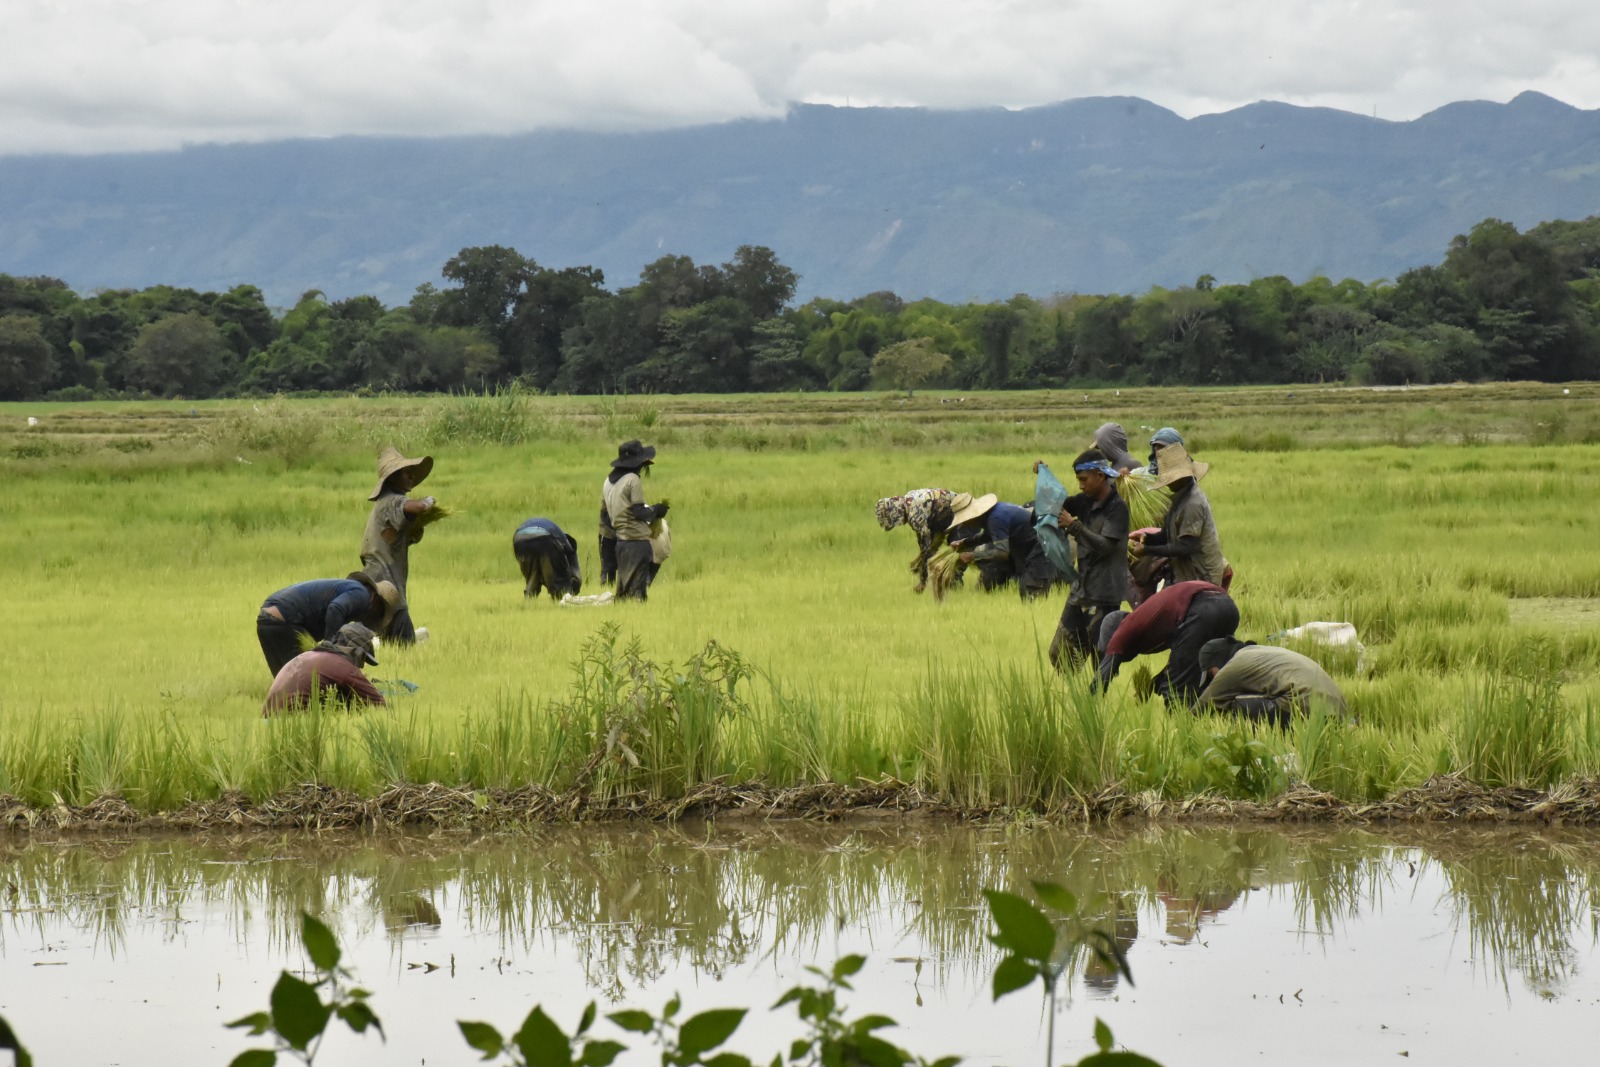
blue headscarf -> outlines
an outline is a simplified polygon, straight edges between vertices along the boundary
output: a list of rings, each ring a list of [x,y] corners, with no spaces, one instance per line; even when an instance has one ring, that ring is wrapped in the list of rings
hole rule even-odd
[[[1098,472],[1113,480],[1119,477],[1119,471],[1108,462],[1104,460],[1080,463],[1074,466],[1074,471],[1079,473],[1088,472]]]
[[[1151,475],[1157,474],[1157,453],[1161,448],[1172,445],[1184,445],[1183,439],[1176,429],[1169,427],[1164,427],[1156,431],[1150,440],[1151,451],[1149,457],[1148,470]]]

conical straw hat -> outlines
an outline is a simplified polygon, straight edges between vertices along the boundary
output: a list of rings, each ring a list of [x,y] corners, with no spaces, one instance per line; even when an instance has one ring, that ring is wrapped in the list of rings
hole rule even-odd
[[[951,521],[951,526],[956,527],[981,517],[989,512],[998,503],[998,496],[993,493],[988,493],[972,501],[965,507],[955,512]]]
[[[1156,458],[1158,473],[1155,483],[1157,487],[1167,486],[1184,477],[1192,477],[1197,481],[1204,477],[1209,470],[1209,464],[1192,459],[1182,444],[1172,444],[1158,450]]]
[[[384,446],[381,450],[377,461],[378,481],[368,500],[376,500],[381,493],[387,479],[400,470],[410,467],[418,468],[413,485],[418,484],[426,478],[431,471],[434,462],[432,456],[425,456],[418,459],[408,459],[392,446]]]

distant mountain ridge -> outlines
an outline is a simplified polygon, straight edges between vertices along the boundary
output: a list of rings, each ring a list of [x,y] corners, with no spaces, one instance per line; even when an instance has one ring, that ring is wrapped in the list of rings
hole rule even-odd
[[[1326,109],[1265,102],[1189,120],[1139,98],[1088,98],[1023,110],[852,109],[798,105],[784,118],[632,134],[565,132],[450,138],[345,138],[194,147],[166,153],[0,157],[0,273],[58,276],[80,291],[168,284],[213,291],[253,283],[283,307],[311,288],[336,298],[365,293],[399,304],[466,245],[506,244],[550,267],[597,265],[613,288],[633,284],[642,266],[668,252],[721,263],[741,244],[765,244],[801,275],[799,295],[848,299],[878,290],[953,301],[1002,299],[1015,293],[1128,292],[1191,283],[1204,273],[1226,283],[1271,274],[1374,280],[1442,259],[1449,239],[1491,215],[1525,227],[1600,212],[1600,111],[1582,110],[1530,91],[1507,103],[1459,102],[1404,123]]]

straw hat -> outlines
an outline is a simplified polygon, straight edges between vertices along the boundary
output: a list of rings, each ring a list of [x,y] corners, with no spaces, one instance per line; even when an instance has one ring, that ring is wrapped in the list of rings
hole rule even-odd
[[[431,471],[434,459],[430,456],[425,456],[418,459],[408,459],[392,446],[384,446],[379,455],[377,464],[378,480],[375,488],[369,496],[369,500],[376,500],[383,490],[384,485],[390,477],[400,470],[415,467],[417,471],[413,484],[418,484],[426,478]]]
[[[965,507],[955,511],[951,521],[951,526],[956,527],[975,520],[987,514],[998,502],[998,496],[993,493],[988,493],[969,502]]]
[[[972,495],[968,492],[958,492],[953,495],[950,502],[950,507],[953,515],[970,506],[973,501]]]
[[[1191,477],[1198,481],[1209,471],[1209,464],[1192,459],[1182,444],[1173,444],[1160,449],[1157,454],[1158,474],[1155,483],[1157,487],[1167,486],[1182,478]]]
[[[386,632],[395,614],[404,604],[403,599],[397,587],[393,582],[386,580],[375,582],[375,589],[386,607],[380,626]]]
[[[617,458],[611,461],[611,467],[622,469],[638,469],[653,461],[656,451],[655,446],[645,446],[638,440],[631,440],[623,443],[619,446]]]

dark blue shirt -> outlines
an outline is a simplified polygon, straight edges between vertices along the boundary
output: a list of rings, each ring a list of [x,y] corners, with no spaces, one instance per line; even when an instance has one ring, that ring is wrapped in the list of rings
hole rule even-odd
[[[517,528],[517,534],[536,529],[543,531],[558,538],[564,543],[565,539],[564,531],[552,520],[540,517],[533,517],[524,520]]]
[[[286,623],[306,630],[319,641],[331,637],[346,623],[364,621],[371,607],[372,595],[366,586],[352,579],[324,579],[302,582],[282,589],[270,595],[262,605],[276,607]]]
[[[1011,541],[1017,545],[1030,544],[1035,540],[1033,511],[1021,506],[1001,501],[993,507],[986,517],[986,528],[990,542]]]

